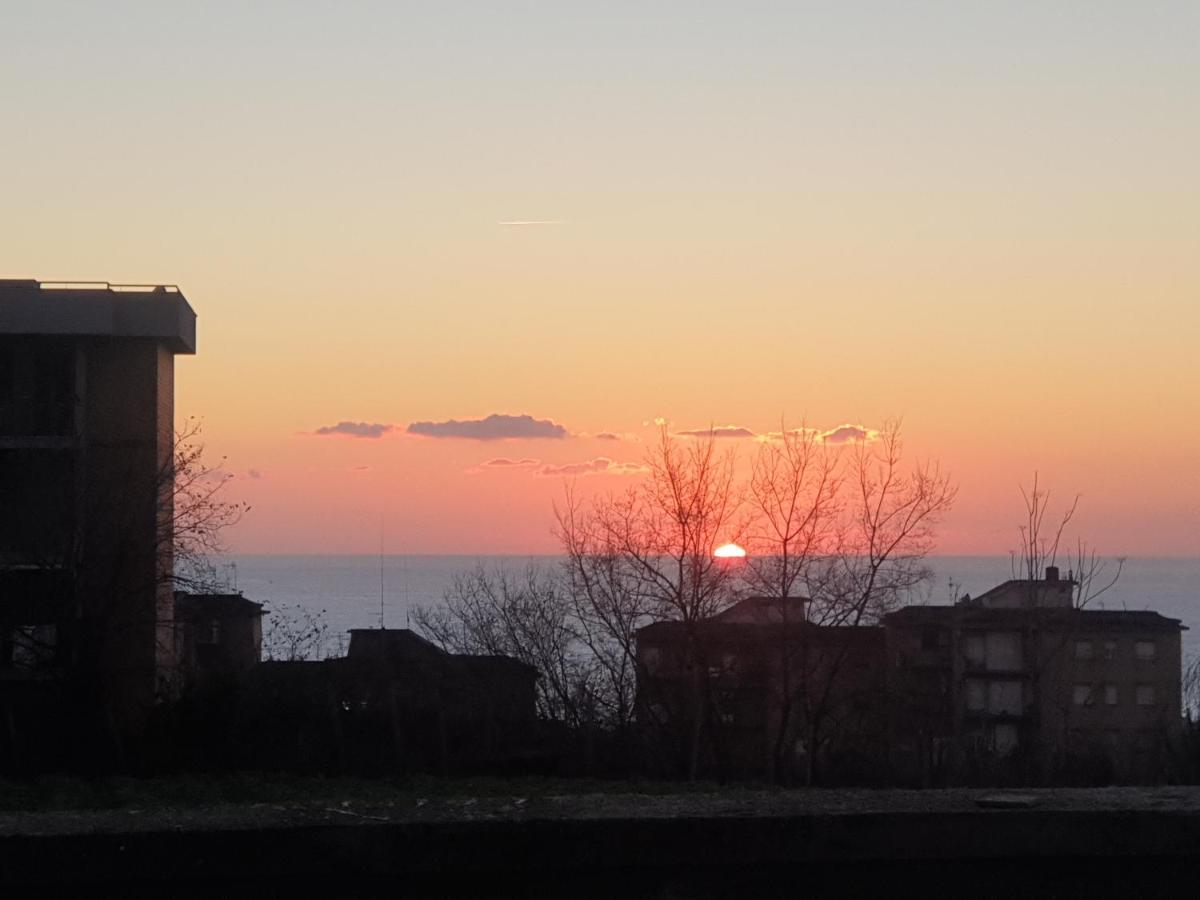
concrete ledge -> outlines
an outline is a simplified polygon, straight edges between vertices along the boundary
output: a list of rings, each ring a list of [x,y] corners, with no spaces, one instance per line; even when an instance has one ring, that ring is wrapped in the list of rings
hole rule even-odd
[[[402,886],[438,893],[469,892],[472,885],[528,887],[593,896],[636,887],[647,895],[681,885],[696,896],[716,896],[736,887],[771,894],[774,884],[796,886],[798,877],[852,882],[868,892],[911,878],[925,884],[953,877],[982,878],[998,890],[1024,889],[1058,877],[1068,889],[1112,887],[1113,879],[1129,878],[1131,889],[1170,887],[1181,874],[1200,872],[1200,811],[1187,802],[1080,808],[974,809],[829,810],[767,809],[760,813],[729,813],[714,796],[682,798],[692,811],[674,810],[681,798],[546,798],[536,803],[449,801],[406,809],[230,809],[191,812],[46,814],[0,818],[0,883],[32,887],[137,886],[178,889],[247,888],[290,885],[378,888]],[[636,806],[620,815],[618,799]]]

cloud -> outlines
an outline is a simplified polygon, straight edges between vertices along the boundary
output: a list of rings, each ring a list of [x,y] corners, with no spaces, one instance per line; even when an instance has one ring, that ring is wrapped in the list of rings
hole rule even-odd
[[[822,434],[821,429],[801,427],[797,428],[789,429],[785,432],[773,431],[759,434],[756,438],[759,442],[773,442],[780,441],[785,435],[797,437],[812,437],[820,439]]]
[[[640,443],[640,439],[638,435],[634,433],[621,433],[605,431],[592,435],[593,439],[612,442],[621,442]]]
[[[349,471],[356,473],[365,473],[371,471],[372,467],[368,465],[358,465],[350,468]]]
[[[498,470],[529,468],[539,465],[541,460],[533,458],[525,458],[515,459],[503,457],[488,460],[466,470],[467,474],[477,474],[490,469],[500,469]]]
[[[595,435],[596,439],[610,441],[619,441],[622,439],[620,435],[610,432],[602,432]]]
[[[820,439],[829,444],[841,444],[861,442],[868,442],[876,440],[880,437],[880,432],[860,425],[844,424],[820,434]]]
[[[563,477],[597,475],[634,475],[646,472],[648,468],[640,463],[626,462],[617,462],[606,457],[598,457],[585,462],[543,466],[536,474],[543,477]]]
[[[347,435],[360,438],[376,439],[392,430],[393,426],[389,424],[343,421],[331,426],[322,426],[313,433],[319,435]]]
[[[249,468],[246,473],[249,478],[253,480],[261,480],[264,476],[261,470],[254,468]]]
[[[719,425],[703,429],[698,429],[676,432],[676,436],[687,437],[742,438],[752,438],[756,436],[752,430],[743,427],[731,425]]]
[[[570,436],[564,427],[550,420],[537,420],[528,415],[515,416],[499,414],[492,414],[483,419],[461,420],[450,420],[442,422],[414,422],[407,426],[407,433],[437,438],[456,438],[486,441],[508,439],[561,439]]]

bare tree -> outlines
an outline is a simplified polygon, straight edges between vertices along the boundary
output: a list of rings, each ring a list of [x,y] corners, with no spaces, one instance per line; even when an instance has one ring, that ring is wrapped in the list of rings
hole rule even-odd
[[[1073,548],[1065,547],[1067,531],[1074,521],[1082,498],[1077,493],[1056,518],[1051,515],[1052,491],[1043,487],[1036,471],[1029,487],[1021,486],[1025,521],[1018,527],[1019,549],[1011,553],[1013,574],[1024,582],[1028,605],[1036,607],[1042,602],[1041,593],[1048,568],[1057,566],[1061,554],[1068,565],[1067,579],[1071,592],[1072,609],[1084,609],[1115,586],[1122,574],[1125,559],[1105,560],[1084,539],[1077,539]],[[1036,650],[1029,666],[1029,683],[1034,716],[1041,716],[1040,704],[1056,707],[1062,731],[1057,747],[1066,746],[1076,713],[1065,682],[1069,670],[1064,663],[1076,635],[1076,620],[1071,618],[1069,626],[1054,633],[1040,632],[1036,635]]]
[[[419,607],[413,615],[419,629],[429,638],[452,652],[511,656],[535,668],[539,674],[537,685],[537,706],[540,717],[577,726],[590,723],[594,715],[595,665],[578,643],[571,601],[553,572],[544,571],[531,564],[517,577],[502,567],[490,572],[481,565],[470,572],[457,576],[438,607]]]
[[[1032,586],[1041,579],[1048,567],[1056,566],[1060,552],[1065,554],[1068,567],[1068,578],[1073,581],[1073,605],[1077,608],[1084,608],[1114,587],[1121,577],[1125,561],[1122,557],[1112,561],[1101,558],[1095,549],[1082,539],[1077,540],[1074,549],[1063,549],[1064,536],[1078,509],[1082,495],[1076,494],[1056,522],[1047,523],[1046,518],[1050,510],[1051,491],[1040,486],[1038,473],[1034,472],[1030,489],[1020,486],[1025,508],[1025,520],[1018,528],[1020,539],[1019,549],[1011,554],[1013,577],[1021,577]]]
[[[622,559],[645,604],[645,612],[656,620],[676,620],[691,625],[714,615],[732,602],[735,573],[712,556],[715,548],[723,542],[740,540],[745,526],[738,515],[740,501],[734,475],[733,452],[718,452],[715,437],[676,438],[665,423],[660,428],[659,442],[646,457],[650,477],[624,495],[597,498],[592,507],[595,541]]]
[[[325,610],[313,611],[299,605],[278,605],[268,610],[268,624],[263,639],[263,651],[267,660],[292,662],[325,659],[329,654],[330,635]]]
[[[839,531],[839,547],[828,568],[811,582],[816,622],[831,625],[857,625],[877,621],[879,617],[903,605],[914,589],[928,581],[932,574],[925,560],[935,547],[936,528],[957,497],[957,489],[935,461],[923,461],[910,466],[904,462],[899,421],[888,422],[875,441],[857,441],[850,449],[847,477],[850,486],[843,524]]]
[[[765,596],[787,598],[805,589],[815,560],[831,556],[841,502],[842,475],[838,457],[822,440],[818,431],[803,426],[790,431],[783,422],[779,436],[762,444],[753,462],[747,501],[753,515],[747,535],[746,579],[750,589]],[[780,610],[786,616],[789,608],[785,607]]]
[[[1183,706],[1185,714],[1194,726],[1200,722],[1200,655],[1194,655],[1186,664],[1182,681]]]
[[[744,576],[751,593],[776,599],[773,618],[780,638],[771,646],[772,677],[768,679],[767,715],[773,776],[787,778],[791,753],[804,715],[802,693],[807,693],[815,674],[812,668],[815,658],[806,625],[811,609],[806,593],[819,562],[831,556],[836,541],[842,477],[838,456],[821,439],[818,431],[803,426],[790,430],[782,422],[779,436],[761,445],[752,465],[747,502],[753,516],[747,536],[747,556]]]
[[[650,621],[637,578],[628,561],[596,526],[593,515],[579,500],[573,485],[568,485],[564,493],[564,504],[555,506],[556,534],[565,553],[563,569],[567,593],[572,602],[577,638],[592,656],[599,681],[597,697],[605,722],[622,735],[634,717],[637,679],[636,632]]]
[[[161,572],[161,577],[177,587],[195,591],[210,591],[224,586],[212,559],[225,551],[224,536],[227,529],[237,523],[251,508],[245,502],[225,500],[222,491],[233,476],[222,469],[225,457],[212,466],[205,458],[205,447],[202,441],[202,421],[190,417],[176,433],[170,461],[160,469],[159,546],[169,548],[170,570]]]
[[[750,502],[756,513],[756,560],[747,568],[755,587],[782,601],[804,589],[803,620],[796,628],[784,626],[776,684],[777,721],[773,751],[777,775],[786,771],[787,751],[797,740],[804,751],[804,781],[814,782],[820,757],[856,704],[845,670],[854,648],[851,632],[824,632],[818,647],[812,625],[832,628],[870,624],[907,601],[912,591],[932,576],[925,560],[933,548],[936,525],[955,500],[956,488],[935,463],[905,464],[899,422],[889,422],[882,432],[837,449],[824,445],[817,434],[804,428],[785,434],[779,443],[761,448],[751,481]],[[784,617],[796,604],[780,602]]]

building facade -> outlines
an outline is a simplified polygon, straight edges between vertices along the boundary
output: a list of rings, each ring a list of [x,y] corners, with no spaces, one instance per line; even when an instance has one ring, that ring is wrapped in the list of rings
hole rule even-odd
[[[176,287],[41,283],[31,280],[2,280],[0,288],[0,678],[11,682],[51,675],[80,675],[122,727],[136,727],[174,667],[172,560],[172,467],[174,432],[174,356],[196,352],[196,315]]]
[[[977,598],[965,598],[952,606],[908,607],[884,617],[889,688],[894,708],[896,750],[905,768],[929,780],[974,760],[1007,759],[1030,776],[1052,781],[1092,772],[1098,780],[1135,780],[1155,777],[1164,770],[1181,722],[1181,623],[1154,612],[1080,609],[1073,602],[1075,584],[1050,567],[1043,579],[1007,581]]]
[[[947,606],[910,606],[884,616],[880,625],[828,628],[806,623],[803,599],[750,598],[701,623],[656,622],[637,634],[638,720],[645,733],[683,769],[736,776],[766,776],[786,780],[888,779],[931,784],[1004,778],[1028,782],[1155,780],[1165,776],[1181,725],[1181,623],[1152,612],[1076,608],[1074,580],[1050,568],[1044,578],[1007,581],[978,597]]]
[[[638,718],[661,760],[673,760],[675,769],[734,777],[766,776],[786,780],[810,780],[819,771],[849,775],[848,767],[871,768],[867,760],[877,754],[884,736],[880,702],[883,696],[883,631],[868,627],[818,627],[805,621],[804,598],[750,597],[699,623],[661,622],[648,625],[637,632]]]
[[[179,689],[203,690],[236,680],[239,676],[252,670],[262,661],[262,605],[251,601],[239,593],[194,593],[178,591],[174,594],[175,644],[174,664],[178,675]]]

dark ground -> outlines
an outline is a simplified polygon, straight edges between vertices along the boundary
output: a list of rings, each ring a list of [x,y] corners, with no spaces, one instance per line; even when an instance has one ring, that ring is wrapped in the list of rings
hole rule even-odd
[[[603,897],[791,896],[827,889],[840,897],[892,895],[904,886],[926,893],[972,896],[1193,895],[1200,882],[1200,787],[1178,787],[996,791],[794,790],[540,780],[405,780],[246,778],[79,781],[65,779],[0,785],[0,881],[12,886],[184,893],[276,893],[304,888],[355,894],[463,895]]]

